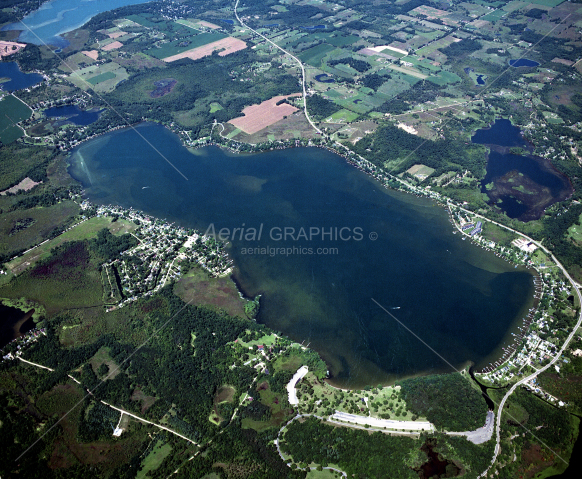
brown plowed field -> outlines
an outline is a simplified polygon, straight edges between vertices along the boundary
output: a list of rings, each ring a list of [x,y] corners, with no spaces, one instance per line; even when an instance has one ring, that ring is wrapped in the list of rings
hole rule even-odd
[[[244,41],[230,37],[228,37],[181,53],[162,59],[166,62],[172,62],[184,58],[188,58],[195,60],[211,55],[215,50],[223,50],[218,53],[220,56],[224,56],[246,48],[247,46]]]
[[[248,134],[253,134],[271,125],[298,110],[297,108],[286,103],[280,105],[276,105],[277,102],[283,99],[291,97],[301,96],[301,93],[296,93],[292,95],[277,96],[256,105],[252,105],[243,109],[244,116],[233,119],[228,122]]]
[[[118,41],[115,41],[111,43],[101,48],[105,51],[110,51],[122,47],[123,45],[122,43]]]

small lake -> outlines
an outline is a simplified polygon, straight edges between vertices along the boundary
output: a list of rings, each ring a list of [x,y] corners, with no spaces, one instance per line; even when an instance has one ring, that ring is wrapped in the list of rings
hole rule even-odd
[[[555,170],[548,160],[530,155],[531,147],[522,136],[519,128],[512,125],[510,121],[505,119],[499,119],[489,128],[477,130],[471,141],[476,144],[484,144],[490,148],[486,175],[481,184],[481,191],[489,196],[491,203],[496,205],[511,218],[517,218],[523,221],[528,221],[540,218],[546,208],[557,201],[562,201],[569,197],[573,192],[572,186],[567,177]]]
[[[58,106],[47,109],[43,112],[45,116],[49,118],[60,117],[65,117],[66,121],[76,124],[74,125],[84,126],[88,125],[98,120],[100,111],[94,110],[85,111],[81,110],[75,105],[65,105],[63,106]]]
[[[178,137],[159,125],[141,124],[137,130],[189,179],[184,178],[131,129],[119,130],[83,143],[70,154],[70,173],[83,184],[88,199],[99,204],[115,204],[136,209],[205,232],[211,223],[216,228],[264,228],[261,239],[233,238],[229,251],[236,267],[234,277],[247,296],[263,295],[258,321],[318,351],[327,362],[334,384],[350,387],[362,387],[422,373],[450,371],[450,367],[376,304],[372,298],[457,367],[472,361],[484,367],[499,351],[499,347],[512,341],[512,335],[533,303],[533,275],[528,269],[515,267],[455,234],[446,211],[428,199],[386,189],[334,153],[318,148],[298,148],[235,156],[216,147],[207,147],[191,152],[181,145]],[[312,237],[279,237],[287,228],[314,233]],[[268,248],[286,248],[283,253]]]
[[[16,62],[0,62],[0,78],[9,78],[9,80],[0,84],[3,91],[15,91],[30,87],[43,81],[44,79],[42,75],[35,73],[23,73]]]
[[[516,68],[521,67],[536,67],[540,65],[540,63],[532,60],[522,58],[520,59],[509,60],[509,65]]]
[[[14,339],[21,336],[35,327],[35,324],[32,318],[32,314],[34,313],[34,308],[27,312],[24,312],[19,309],[7,306],[6,306],[0,302],[0,348],[4,347]]]
[[[334,83],[335,81],[334,79],[330,77],[327,73],[322,73],[324,74],[319,74],[314,77],[316,81],[324,83]]]
[[[26,16],[22,21],[5,26],[1,30],[22,30],[17,40],[38,45],[45,43],[57,47],[65,47],[68,43],[60,35],[79,28],[97,14],[130,5],[146,3],[152,0],[51,0],[41,5],[39,9]]]

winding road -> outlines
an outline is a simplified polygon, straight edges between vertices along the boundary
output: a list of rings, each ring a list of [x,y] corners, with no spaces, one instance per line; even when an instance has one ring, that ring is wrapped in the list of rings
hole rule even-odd
[[[484,477],[495,463],[500,452],[500,436],[502,412],[506,402],[511,395],[518,387],[534,378],[554,365],[565,351],[578,329],[582,324],[582,308],[576,324],[564,342],[561,348],[550,362],[530,375],[519,380],[511,387],[499,403],[498,407],[495,430],[496,436],[496,442],[494,454],[490,465],[478,478]],[[449,205],[457,208],[465,212],[480,218],[512,232],[531,242],[537,246],[550,256],[552,260],[561,270],[565,276],[570,282],[578,297],[579,302],[582,306],[582,295],[577,284],[564,267],[551,252],[540,243],[534,240],[521,232],[466,209],[449,202]]]
[[[302,72],[302,87],[303,91],[304,111],[306,118],[311,125],[316,131],[317,133],[322,134],[321,130],[316,126],[309,116],[307,108],[307,103],[306,80],[306,76],[305,69],[303,64],[298,58],[275,43],[265,36],[253,29],[242,21],[238,14],[237,9],[240,0],[236,0],[234,8],[234,14],[236,18],[243,27],[247,28],[255,34],[260,37],[296,61],[300,67]]]

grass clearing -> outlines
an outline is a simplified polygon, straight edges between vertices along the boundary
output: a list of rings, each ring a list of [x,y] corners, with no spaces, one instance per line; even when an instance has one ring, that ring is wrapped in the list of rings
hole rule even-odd
[[[214,113],[218,111],[223,110],[223,107],[217,102],[212,102],[210,105],[210,113]]]
[[[11,255],[23,248],[30,248],[40,243],[50,236],[53,230],[60,225],[65,224],[78,214],[80,209],[77,204],[72,201],[65,201],[49,207],[42,207],[25,210],[17,210],[2,214],[0,220],[0,252]],[[18,259],[11,261],[8,265],[9,270],[15,263]]]
[[[453,72],[444,71],[444,70],[436,75],[428,77],[428,80],[440,86],[448,84],[452,84],[460,82],[461,78]]]
[[[195,304],[209,306],[212,308],[225,310],[230,316],[246,317],[244,310],[245,301],[240,296],[235,284],[228,277],[216,278],[210,277],[206,271],[199,267],[195,267],[186,274],[181,277],[174,286],[174,292],[185,302],[193,301]]]
[[[338,475],[338,474],[333,471],[327,469],[321,470],[323,471],[312,470],[307,473],[307,479],[337,479]]]
[[[342,109],[328,117],[325,121],[329,123],[347,123],[355,121],[359,116],[357,113],[350,111],[346,109]]]
[[[570,227],[567,231],[567,235],[573,240],[579,243],[582,243],[582,214],[578,221],[579,224],[575,224]]]
[[[157,469],[162,463],[165,458],[171,453],[172,449],[171,445],[166,443],[162,444],[159,440],[149,453],[143,460],[141,464],[142,466],[136,475],[136,479],[144,479],[148,477],[148,473]]]
[[[108,380],[113,379],[118,375],[121,371],[117,369],[117,365],[110,355],[110,348],[106,347],[101,347],[97,352],[89,361],[91,365],[94,372],[98,375],[98,370],[101,365],[104,364],[108,365],[109,371],[106,376]]]

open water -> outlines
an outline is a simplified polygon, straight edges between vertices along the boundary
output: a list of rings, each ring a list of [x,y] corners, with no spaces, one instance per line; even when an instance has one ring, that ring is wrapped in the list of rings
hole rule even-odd
[[[81,144],[70,156],[70,173],[84,184],[87,196],[92,202],[132,207],[201,231],[240,228],[231,240],[230,253],[236,264],[235,279],[248,296],[262,294],[259,321],[320,352],[328,364],[334,383],[351,388],[390,382],[396,378],[430,372],[448,372],[470,361],[483,365],[488,363],[532,304],[533,287],[532,274],[527,269],[516,268],[456,235],[445,210],[427,199],[388,190],[337,155],[320,148],[297,148],[250,155],[233,155],[213,146],[190,152],[180,144],[178,137],[159,125],[143,124],[137,130],[167,158],[162,157],[131,129],[120,130]],[[286,248],[285,255],[269,248]],[[171,161],[187,180],[166,161]],[[257,230],[253,239],[251,227]]]

